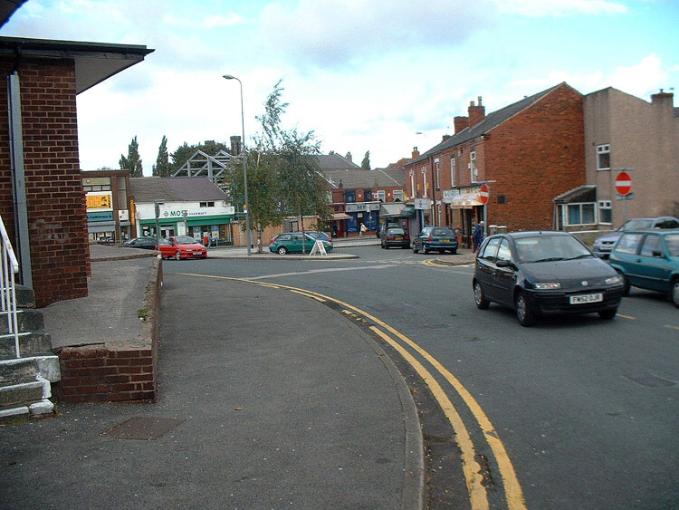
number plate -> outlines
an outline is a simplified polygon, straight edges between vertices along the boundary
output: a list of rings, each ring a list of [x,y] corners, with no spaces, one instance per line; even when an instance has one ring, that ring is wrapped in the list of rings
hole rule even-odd
[[[401,236],[395,236],[394,239],[397,240],[401,240],[404,238]]]
[[[583,304],[601,302],[603,301],[603,293],[596,293],[594,294],[590,294],[570,296],[569,300],[571,305],[578,304]]]
[[[444,239],[440,241],[445,244],[449,244],[450,242],[451,241],[447,239]]]

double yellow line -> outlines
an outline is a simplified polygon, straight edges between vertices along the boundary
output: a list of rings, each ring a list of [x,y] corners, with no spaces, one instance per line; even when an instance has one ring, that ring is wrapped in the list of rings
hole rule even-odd
[[[284,285],[250,281],[245,278],[239,278],[183,273],[188,276],[195,276],[216,279],[223,279],[251,283],[271,288],[284,289],[323,303],[331,302],[343,307],[345,311],[362,317],[370,321],[370,330],[397,351],[425,382],[453,428],[461,452],[462,468],[469,496],[472,510],[485,510],[489,508],[487,492],[483,482],[482,468],[477,462],[474,444],[467,428],[452,402],[435,377],[404,345],[413,350],[450,384],[464,402],[476,420],[496,460],[500,473],[509,510],[526,510],[526,506],[523,492],[512,463],[502,441],[490,420],[476,400],[454,375],[429,353],[408,337],[369,313],[343,301],[309,290]]]

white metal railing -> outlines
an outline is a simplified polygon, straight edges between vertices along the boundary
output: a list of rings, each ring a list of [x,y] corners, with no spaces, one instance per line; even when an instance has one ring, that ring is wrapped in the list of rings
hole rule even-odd
[[[0,286],[2,293],[0,297],[0,315],[7,317],[7,325],[8,333],[0,336],[1,337],[14,339],[16,357],[20,358],[19,334],[18,330],[15,276],[19,270],[19,265],[10,241],[1,216],[0,217],[0,242],[1,246],[0,255]]]

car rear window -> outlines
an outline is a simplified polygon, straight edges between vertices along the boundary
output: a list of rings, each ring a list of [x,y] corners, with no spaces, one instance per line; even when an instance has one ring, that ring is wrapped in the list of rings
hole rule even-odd
[[[679,257],[679,234],[670,234],[665,236],[665,243],[669,252],[670,256],[675,257]]]
[[[175,239],[178,244],[195,244],[199,241],[196,241],[193,237],[187,236],[177,236]]]
[[[454,237],[454,233],[451,229],[443,228],[436,228],[432,230],[432,234],[433,236],[444,237]]]
[[[658,221],[655,226],[655,228],[662,229],[672,229],[679,228],[679,221],[678,221],[674,219],[663,219],[665,220]]]
[[[404,230],[401,228],[389,228],[387,232],[388,234],[397,235],[402,235],[404,234]]]

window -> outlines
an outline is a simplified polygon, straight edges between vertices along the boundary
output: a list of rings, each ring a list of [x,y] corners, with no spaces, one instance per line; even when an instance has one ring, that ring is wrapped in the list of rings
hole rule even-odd
[[[612,216],[611,201],[598,201],[599,215],[599,222],[605,224],[612,224]]]
[[[213,201],[209,201],[211,202],[200,202],[199,205],[201,207],[213,207],[215,206],[215,202]]]
[[[495,259],[498,249],[500,242],[502,238],[491,238],[488,242],[484,249],[482,255],[479,257],[487,260],[491,260]]]
[[[679,228],[679,222],[676,220],[671,218],[667,218],[656,222],[653,226],[653,228],[664,229],[672,229]]]
[[[568,204],[566,214],[566,225],[583,225],[596,223],[595,218],[595,203],[581,203],[579,204]]]
[[[632,254],[636,254],[643,234],[624,234],[621,238],[615,248],[615,251],[619,252]]]
[[[597,155],[597,170],[601,170],[610,169],[610,144],[605,144],[601,145],[598,145],[596,149]]]
[[[500,245],[497,255],[497,260],[511,261],[511,253],[507,239],[503,239]]]
[[[356,195],[354,191],[349,191],[345,193],[345,202],[348,203],[354,203],[356,200]]]
[[[393,190],[392,195],[393,195],[393,199],[395,202],[398,201],[403,201],[404,197],[404,194],[403,190]]]
[[[375,192],[375,196],[374,199],[380,202],[385,202],[386,200],[386,194],[384,190],[379,190]]]
[[[440,162],[438,158],[437,157],[434,161],[434,170],[435,168],[434,177],[435,181],[434,183],[434,187],[436,190],[440,190]]]
[[[644,240],[640,255],[648,257],[652,257],[654,251],[661,251],[660,245],[660,236],[656,235],[647,235],[645,240]]]
[[[477,156],[476,151],[472,151],[471,153],[470,151],[470,161],[469,165],[470,171],[470,178],[471,182],[476,182],[478,179],[478,173],[476,157]]]
[[[373,192],[368,190],[369,191],[364,191],[364,201],[367,202],[373,201]]]
[[[450,161],[451,183],[451,187],[455,187],[457,185],[456,180],[456,160],[455,156],[451,156]]]

